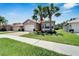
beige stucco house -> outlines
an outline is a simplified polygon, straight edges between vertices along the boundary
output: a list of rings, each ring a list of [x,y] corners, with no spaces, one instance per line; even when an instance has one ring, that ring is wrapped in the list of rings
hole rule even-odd
[[[23,24],[21,23],[14,23],[13,26],[13,31],[22,31],[23,27]]]
[[[7,25],[1,25],[0,28],[1,31],[12,31],[13,29],[12,25],[11,25],[5,24]]]
[[[33,20],[27,19],[29,20],[27,20],[23,23],[24,31],[34,32],[33,31],[33,29],[39,28],[39,26],[40,22],[38,20],[37,22]],[[43,31],[48,30],[50,25],[49,21],[43,21],[41,26],[42,30]],[[55,21],[50,22],[52,23],[52,27],[53,29],[55,25]]]
[[[33,32],[34,27],[35,29],[36,22],[33,20],[27,19],[23,24],[24,31]]]
[[[6,31],[12,31],[13,29],[12,25],[5,25]]]

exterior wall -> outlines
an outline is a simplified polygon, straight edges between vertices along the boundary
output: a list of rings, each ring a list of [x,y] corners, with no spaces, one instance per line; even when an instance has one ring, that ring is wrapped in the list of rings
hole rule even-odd
[[[2,25],[1,27],[0,25],[0,30],[5,29],[7,31],[11,31],[12,30],[12,26],[10,25]]]
[[[24,25],[24,31],[33,32],[33,30],[35,27],[35,25],[36,23],[30,20],[29,20],[25,22],[24,21],[23,27]]]
[[[67,32],[69,32],[70,29],[72,29],[70,25],[71,24],[67,24],[69,25],[63,26],[63,30]]]
[[[63,30],[67,32],[68,32],[68,27],[67,26],[63,26]]]
[[[50,23],[48,22],[44,22],[42,25],[42,30],[45,31],[43,30],[48,30],[50,28],[46,28],[46,26],[49,27],[50,25]],[[55,24],[55,22],[52,22],[52,28],[54,28]]]
[[[16,26],[13,26],[13,31],[17,31],[21,28],[20,27]]]
[[[12,26],[7,25],[6,27],[5,27],[7,31],[12,31],[13,30]]]
[[[3,27],[4,29],[4,26],[0,26],[0,31]]]
[[[23,24],[21,23],[14,23],[13,26],[13,31],[22,31],[23,27]]]
[[[71,23],[66,26],[63,26],[63,30],[67,32],[69,32],[70,29],[74,29],[74,32],[79,32],[79,23]]]
[[[71,26],[73,30],[74,28],[74,32],[79,32],[79,23],[72,23]]]
[[[17,31],[21,30],[22,32],[23,26],[14,26],[13,29],[13,31]]]

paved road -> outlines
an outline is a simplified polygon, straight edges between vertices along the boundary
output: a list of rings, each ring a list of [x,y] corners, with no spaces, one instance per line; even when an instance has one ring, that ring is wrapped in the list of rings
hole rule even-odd
[[[36,46],[44,48],[52,51],[56,51],[56,52],[64,54],[69,55],[79,56],[79,46],[75,46],[69,45],[58,43],[52,42],[41,40],[28,38],[16,36],[6,34],[2,34],[1,36],[0,34],[0,38],[5,38],[3,37],[8,38],[9,38],[19,41],[23,42]]]

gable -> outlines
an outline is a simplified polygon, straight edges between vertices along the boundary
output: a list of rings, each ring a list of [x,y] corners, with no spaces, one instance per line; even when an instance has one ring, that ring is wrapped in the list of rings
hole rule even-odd
[[[28,24],[35,24],[35,22],[31,20],[28,20],[23,23],[23,24],[27,25]]]

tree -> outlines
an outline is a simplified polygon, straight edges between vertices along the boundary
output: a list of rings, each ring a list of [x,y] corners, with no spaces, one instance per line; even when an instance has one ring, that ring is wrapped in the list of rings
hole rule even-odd
[[[0,26],[3,25],[5,25],[7,23],[7,19],[6,21],[5,17],[0,16]]]
[[[35,32],[38,28],[39,31],[39,29],[37,25],[38,24],[37,21],[38,20],[37,15],[34,14],[32,17],[32,19],[36,21],[36,24],[34,30]]]
[[[45,7],[47,12],[48,17],[49,19],[50,25],[49,29],[50,27],[50,31],[52,31],[52,22],[51,24],[52,20],[52,16],[56,16],[57,17],[61,15],[61,13],[59,13],[60,8],[56,6],[53,5],[55,4],[50,4],[50,5]]]
[[[60,23],[56,25],[55,26],[55,30],[62,29],[63,29],[64,24],[66,24],[65,20],[64,22]]]
[[[0,16],[0,29],[4,28],[7,23],[7,19],[6,21],[5,17]]]
[[[35,9],[34,10],[34,14],[35,16],[39,16],[40,20],[40,31],[42,31],[42,23],[44,20],[45,17],[46,19],[45,8],[40,5],[37,5],[39,6]]]

